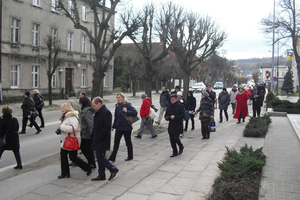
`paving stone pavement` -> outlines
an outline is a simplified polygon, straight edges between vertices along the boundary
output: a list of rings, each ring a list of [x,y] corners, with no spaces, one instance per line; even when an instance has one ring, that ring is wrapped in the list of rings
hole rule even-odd
[[[71,178],[63,179],[56,179],[60,172],[60,164],[54,164],[13,177],[0,182],[0,199],[30,200],[35,199],[65,199],[82,199],[87,200],[94,199],[109,200],[113,199],[148,200],[172,200],[183,199],[200,200],[205,199],[210,192],[214,180],[219,174],[217,163],[221,161],[226,151],[226,147],[238,149],[246,143],[256,149],[264,146],[264,152],[267,156],[267,163],[263,171],[264,179],[262,179],[261,200],[278,199],[300,199],[300,183],[298,170],[300,166],[300,144],[296,133],[288,117],[271,117],[272,121],[266,138],[243,138],[242,133],[246,123],[236,124],[236,120],[231,118],[228,122],[217,123],[217,132],[211,134],[211,140],[201,140],[200,123],[197,117],[195,130],[186,132],[182,140],[185,147],[182,155],[172,158],[168,157],[172,154],[167,132],[162,132],[155,140],[144,134],[142,139],[133,138],[134,154],[134,160],[127,162],[123,160],[128,156],[124,140],[122,138],[116,162],[114,164],[121,170],[112,181],[105,181],[93,182],[89,180],[97,175],[97,169],[88,177],[79,167],[71,167]],[[293,121],[297,123],[300,115],[292,115]]]

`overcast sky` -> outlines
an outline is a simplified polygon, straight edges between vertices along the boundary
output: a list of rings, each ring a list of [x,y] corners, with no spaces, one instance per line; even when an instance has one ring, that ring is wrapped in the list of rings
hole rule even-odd
[[[214,21],[218,23],[227,33],[228,37],[224,44],[220,49],[228,51],[226,57],[233,60],[238,59],[244,59],[256,57],[262,58],[263,57],[271,57],[271,41],[265,37],[261,30],[260,20],[265,17],[273,13],[273,0],[201,0],[172,0],[172,2],[176,3],[203,15],[208,15],[212,17]],[[149,0],[131,0],[133,7],[142,7],[143,4],[150,2]],[[153,2],[167,2],[170,0],[153,0]]]

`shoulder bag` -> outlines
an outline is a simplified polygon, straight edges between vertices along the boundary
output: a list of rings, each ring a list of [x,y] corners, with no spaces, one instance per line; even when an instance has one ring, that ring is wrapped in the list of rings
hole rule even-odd
[[[150,107],[149,117],[150,115],[151,119],[155,119],[153,118],[157,117],[157,114],[156,114],[154,109]]]
[[[130,116],[125,113],[123,115],[125,120],[126,120],[127,123],[131,125],[132,124],[139,120],[139,117],[137,116]]]
[[[75,131],[73,126],[71,124],[73,131],[74,137],[71,137],[69,132],[67,137],[66,137],[62,148],[68,150],[72,151],[76,151],[80,149],[78,139],[77,139]]]
[[[8,130],[0,140],[0,147],[1,147],[5,146],[7,142],[6,141],[6,137]]]

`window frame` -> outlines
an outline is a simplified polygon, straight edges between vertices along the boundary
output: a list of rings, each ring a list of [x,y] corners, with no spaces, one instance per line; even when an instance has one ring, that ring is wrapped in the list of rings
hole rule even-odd
[[[58,0],[51,0],[51,11],[56,12],[58,12]]]
[[[58,41],[58,29],[53,27],[51,27],[51,34],[52,42],[54,43]]]
[[[32,0],[32,5],[39,7],[41,7],[41,0]]]
[[[74,4],[73,0],[68,0],[68,11],[71,17],[74,17],[74,10],[73,12],[74,8]]]
[[[82,34],[82,39],[81,46],[82,44],[81,53],[86,54],[87,54],[87,36],[83,35]]]
[[[21,32],[20,30],[21,20],[20,20],[16,18],[12,18],[11,23],[11,42],[14,43],[20,43],[20,36]]]
[[[86,22],[87,21],[87,17],[86,6],[84,5],[82,5],[82,20]]]
[[[87,73],[87,69],[81,69],[81,87],[87,87],[86,82]]]
[[[40,40],[39,42],[40,38],[40,24],[36,23],[33,23],[32,26],[32,46],[35,46],[36,47],[40,45]]]
[[[32,68],[32,73],[31,71],[32,77],[32,88],[38,88],[39,86],[39,65],[33,65]],[[37,70],[34,70],[35,69]]]
[[[56,69],[51,78],[51,84],[52,88],[56,88],[57,86],[57,78]]]
[[[19,84],[20,70],[20,64],[11,64],[10,75],[11,76],[10,79],[11,77],[10,84],[11,88],[19,88]],[[16,73],[16,78],[14,74]],[[13,83],[16,82],[16,85]],[[15,69],[16,66],[16,71]]]
[[[74,32],[69,31],[68,33],[67,40],[68,44],[67,45],[67,50],[69,51],[73,51],[74,47],[73,45],[74,39]]]

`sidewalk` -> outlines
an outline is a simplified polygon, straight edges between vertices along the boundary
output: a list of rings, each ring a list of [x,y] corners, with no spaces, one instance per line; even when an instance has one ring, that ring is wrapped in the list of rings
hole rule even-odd
[[[267,163],[263,170],[264,179],[262,181],[261,200],[274,199],[300,199],[300,181],[299,177],[300,159],[300,144],[288,117],[271,117],[272,121],[266,138],[243,138],[242,133],[246,123],[237,124],[230,114],[230,121],[217,124],[217,132],[211,134],[211,139],[202,141],[199,119],[195,119],[196,130],[186,132],[182,140],[185,147],[182,155],[173,158],[169,157],[172,153],[167,132],[160,133],[156,139],[145,136],[141,139],[132,138],[134,153],[134,159],[128,163],[123,160],[127,157],[127,151],[124,140],[122,138],[115,165],[121,170],[112,181],[105,181],[93,182],[89,180],[97,175],[97,169],[88,178],[82,170],[77,167],[70,167],[71,173],[71,178],[60,180],[56,178],[60,173],[60,164],[54,164],[13,177],[0,182],[0,189],[1,199],[42,199],[86,199],[100,199],[105,200],[116,199],[121,200],[125,199],[136,200],[151,199],[158,200],[189,199],[194,200],[205,199],[211,190],[215,178],[219,175],[217,163],[221,161],[226,151],[225,147],[238,149],[246,143],[256,149],[264,146],[264,152],[267,156]],[[293,115],[289,118],[295,123],[299,123],[300,115]],[[161,126],[167,126],[165,120]],[[112,100],[116,100],[114,94]]]

